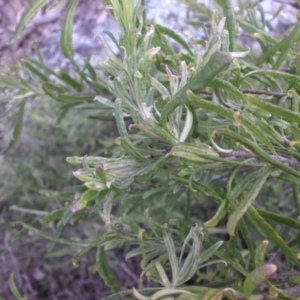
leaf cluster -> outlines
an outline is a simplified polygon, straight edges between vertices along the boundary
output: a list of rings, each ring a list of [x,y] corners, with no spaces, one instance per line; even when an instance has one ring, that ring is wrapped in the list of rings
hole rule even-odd
[[[36,59],[25,57],[21,66],[16,66],[0,78],[0,83],[6,98],[13,99],[11,109],[18,109],[9,150],[20,135],[25,104],[28,98],[43,95],[62,103],[60,120],[68,109],[88,107],[98,112],[92,117],[104,120],[115,119],[119,137],[103,156],[68,157],[66,162],[82,167],[72,173],[82,184],[76,188],[75,201],[65,208],[52,212],[38,222],[43,225],[58,222],[58,232],[55,237],[31,224],[22,223],[24,229],[37,233],[54,242],[82,247],[73,260],[75,266],[86,253],[97,247],[97,270],[114,294],[105,299],[118,299],[124,296],[139,299],[249,299],[253,297],[284,299],[297,299],[298,294],[291,296],[290,290],[295,284],[295,278],[290,278],[281,285],[275,280],[278,267],[268,259],[281,253],[284,257],[282,274],[293,273],[299,266],[299,179],[300,175],[299,116],[299,23],[291,28],[285,37],[279,40],[266,31],[266,21],[262,7],[241,1],[240,12],[235,12],[231,0],[215,1],[216,10],[212,10],[196,1],[184,1],[191,9],[190,15],[201,21],[188,20],[197,27],[207,24],[206,39],[198,39],[189,32],[189,41],[170,29],[147,21],[144,1],[112,0],[106,2],[108,10],[119,26],[120,36],[118,40],[109,33],[109,37],[119,50],[118,54],[114,53],[105,39],[100,37],[108,59],[99,61],[100,73],[91,65],[88,57],[82,67],[75,61],[72,46],[72,33],[73,15],[78,1],[66,1],[66,13],[61,36],[62,53],[72,62],[73,73],[55,72],[47,67],[40,56]],[[107,252],[120,246],[131,247],[126,258],[141,255],[142,275],[160,284],[163,288],[122,291],[107,259]],[[101,232],[95,240],[82,240],[60,237],[60,233],[71,220],[76,221],[92,214],[98,210],[102,224]],[[36,0],[25,13],[12,40],[16,39],[31,16],[48,2]],[[240,42],[240,31],[259,43],[261,54],[258,59],[255,53]],[[216,266],[206,261],[213,255],[218,258]],[[181,51],[176,52],[172,43],[179,43]],[[205,283],[186,285],[191,279]],[[269,295],[260,288],[263,282],[267,286]],[[113,206],[118,208],[118,214],[112,214]],[[34,79],[43,83],[36,86]]]

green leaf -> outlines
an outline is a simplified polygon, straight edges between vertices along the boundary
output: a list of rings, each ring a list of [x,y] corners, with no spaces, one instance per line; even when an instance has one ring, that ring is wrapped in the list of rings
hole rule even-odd
[[[100,246],[107,241],[114,239],[117,236],[110,234],[112,235],[108,235],[105,233],[103,233],[98,237],[86,247],[81,250],[73,257],[72,262],[74,267],[78,267],[80,259],[95,248]]]
[[[66,13],[64,19],[62,28],[61,33],[60,42],[60,46],[63,53],[66,58],[72,58],[74,54],[73,48],[72,37],[73,27],[74,13],[79,1],[80,0],[70,0],[68,4]]]
[[[300,284],[300,276],[298,275],[292,275],[290,276],[289,277],[289,281],[299,286]]]
[[[257,211],[260,215],[262,217],[265,219],[271,220],[284,225],[295,228],[300,229],[300,222],[294,219],[287,216],[285,216],[268,211],[260,209],[257,209]]]
[[[67,208],[64,208],[53,211],[46,216],[39,220],[39,221],[42,225],[46,225],[53,221],[55,221],[61,219],[65,212]]]
[[[14,44],[20,37],[22,32],[25,27],[36,14],[39,11],[49,2],[51,1],[49,0],[35,0],[27,9],[22,16],[21,19],[18,24],[15,31],[8,44]]]
[[[259,244],[255,250],[254,257],[255,266],[258,268],[258,267],[262,267],[265,263],[265,259],[267,248],[269,244],[269,241],[265,240]]]
[[[274,154],[276,153],[276,152],[269,138],[269,136],[258,127],[256,123],[255,125],[246,115],[242,114],[240,117],[240,121],[258,138],[262,141],[267,148]],[[256,107],[255,109],[257,109]]]
[[[206,185],[205,185],[200,182],[191,181],[191,185],[193,189],[201,194],[205,195],[205,196],[210,198],[214,201],[219,205],[224,201],[218,194],[216,191],[210,188]],[[172,178],[178,182],[187,186],[189,186],[189,180],[177,176],[177,177]]]
[[[239,19],[238,22],[239,26],[245,31],[250,34],[253,35],[257,33],[258,33],[263,36],[268,43],[274,44],[278,43],[278,40],[264,31],[256,27],[251,24],[246,22]]]
[[[167,27],[160,25],[156,24],[155,27],[157,31],[158,29],[160,33],[168,36],[177,42],[185,49],[189,52],[190,55],[193,55],[193,53],[188,44],[185,40],[184,38],[183,38],[178,34],[171,29]]]
[[[21,292],[19,292],[14,280],[14,273],[11,273],[10,277],[9,275],[9,287],[16,300],[27,300],[27,297],[22,297],[20,293]]]
[[[262,76],[257,78],[259,79],[258,80],[262,81],[265,78],[272,81],[272,84],[276,84],[275,78],[280,78],[291,84],[294,84],[300,80],[300,76],[284,72],[278,71],[270,70],[258,69],[260,70],[255,70],[248,73],[241,79],[245,80],[247,77],[251,77],[256,78],[257,74],[258,75]],[[281,91],[281,89],[278,90]]]
[[[220,104],[217,104],[213,103],[210,101],[205,100],[200,97],[196,95],[191,91],[189,91],[191,90],[187,91],[187,96],[191,103],[191,104],[216,113],[230,120],[235,121],[235,113],[234,111],[227,108]]]
[[[152,247],[156,245],[146,244],[148,245],[140,245],[140,247],[132,250],[127,253],[125,257],[126,261],[127,260],[135,256],[141,255],[145,255],[150,252],[155,251]]]
[[[164,187],[161,187],[157,188],[151,189],[143,193],[143,197],[142,195],[143,200],[150,199],[157,197],[158,197],[162,194],[169,191],[168,190],[168,189]]]
[[[247,101],[251,104],[256,106],[264,110],[282,117],[286,120],[289,121],[295,122],[298,124],[300,124],[300,118],[299,113],[294,112],[292,111],[276,105],[262,101],[254,97],[247,97]]]
[[[188,161],[205,162],[209,163],[211,159],[212,160],[220,158],[219,157],[218,153],[205,144],[201,144],[195,145],[187,143],[178,143],[177,145],[172,148],[168,154],[169,156],[173,156],[182,158]]]
[[[57,73],[57,77],[62,81],[71,87],[76,91],[80,92],[82,91],[84,87],[82,83],[79,82],[75,79],[71,77],[68,73],[60,71],[60,72]]]
[[[92,156],[82,157],[75,156],[71,157],[67,157],[66,160],[69,163],[73,165],[82,165],[83,163],[84,158],[85,160],[87,165],[91,167],[94,167],[101,163],[103,163],[107,158],[99,156]]]
[[[192,227],[189,234],[186,237],[182,246],[182,248],[179,260],[180,268],[180,275],[179,284],[181,285],[183,284],[192,278],[195,274],[199,266],[199,260],[200,250],[202,243],[201,238],[202,228],[201,228],[196,225],[196,226]],[[184,254],[188,244],[189,244],[192,239],[193,241],[191,248],[188,251],[188,253],[184,260],[182,264],[183,256]]]
[[[140,162],[149,162],[149,160],[142,156],[134,146],[129,140],[125,138],[121,138],[121,146],[124,150],[127,153],[131,155],[135,158]]]
[[[219,300],[223,299],[224,291],[220,289],[216,289],[199,286],[186,286],[182,288],[194,294],[192,295],[182,295],[177,298],[177,300],[201,300],[199,299],[208,300]]]
[[[223,260],[234,269],[245,276],[249,275],[248,274],[248,271],[237,262],[236,259],[230,257],[228,253],[224,254],[224,251],[219,251],[215,253],[215,255]]]
[[[78,201],[72,206],[71,211],[74,213],[80,210],[81,210],[87,206],[89,202],[95,198],[99,193],[99,192],[100,191],[96,190],[89,189],[83,193]]]
[[[123,215],[122,219],[124,223],[125,224],[129,227],[130,231],[134,233],[135,235],[139,235],[142,230],[143,230],[137,223],[127,216],[125,215]]]
[[[135,176],[135,181],[138,182],[148,181],[149,180],[159,172],[159,170],[169,163],[173,158],[174,157],[169,157],[163,156],[158,159],[157,159],[152,163],[146,164],[139,172],[137,176]]]
[[[94,100],[94,96],[77,96],[62,94],[57,94],[55,98],[55,100],[56,100],[63,103],[68,104],[78,104],[87,102],[91,102]]]
[[[217,211],[213,217],[209,220],[204,223],[205,227],[209,227],[208,228],[217,226],[220,220],[221,220],[226,216],[228,207],[228,203],[225,199],[218,208]]]
[[[171,95],[167,88],[159,81],[153,77],[149,75],[147,75],[147,79],[149,80],[151,84],[161,95],[163,100],[165,100],[171,97]]]
[[[157,270],[163,284],[165,288],[169,289],[170,287],[171,289],[171,285],[167,276],[164,269],[160,263],[161,262],[156,261],[155,264]]]
[[[168,143],[172,145],[175,145],[177,142],[177,140],[172,133],[171,134],[168,128],[164,129],[154,118],[150,117],[149,117],[145,120],[146,122],[146,123],[152,130],[153,131],[152,134],[154,133],[155,134],[163,140]],[[147,133],[147,130],[146,131]],[[151,134],[151,131],[150,132]]]
[[[244,101],[244,97],[245,98],[244,94],[235,86],[231,83],[223,79],[219,78],[214,78],[211,83],[210,85],[214,88],[218,89],[222,89],[227,92],[231,95],[235,97],[236,100],[245,102]]]
[[[60,101],[57,97],[57,93],[63,93],[65,92],[63,88],[57,85],[55,85],[49,82],[46,82],[42,84],[42,88],[45,92],[48,95],[53,99],[59,101]]]
[[[89,245],[92,242],[88,241],[84,241],[69,239],[55,237],[51,234],[49,234],[34,227],[30,225],[23,222],[17,222],[17,223],[22,225],[23,227],[32,232],[42,236],[52,241],[56,242],[60,244],[71,245],[84,247]]]
[[[122,292],[114,293],[114,294],[101,299],[102,300],[119,300],[123,298],[124,297],[128,296],[133,295],[133,292],[131,288],[130,290],[120,291]],[[139,291],[150,296],[151,295],[160,290],[162,289],[160,288],[150,288],[146,289],[140,289]],[[134,298],[129,298],[132,299]]]
[[[201,90],[208,86],[211,81],[224,70],[230,65],[233,59],[230,53],[226,52],[227,53],[217,51],[212,55],[210,59],[200,71],[200,72],[195,75],[184,87],[180,89],[168,103],[162,108],[161,114],[160,123],[163,124],[165,123],[169,114],[173,111],[179,106],[186,104],[188,100],[186,96],[186,91],[196,89]]]
[[[41,80],[45,82],[49,80],[48,79],[46,76],[33,66],[32,65],[30,62],[24,59],[21,60],[22,62],[31,73],[39,78],[39,80]]]
[[[264,185],[266,181],[272,172],[274,168],[267,167],[262,173],[260,178],[255,182],[250,190],[248,190],[247,194],[241,202],[238,207],[229,217],[228,223],[227,224],[227,228],[229,235],[234,235],[235,233],[235,229],[239,221],[243,216],[256,198],[258,194]]]
[[[221,0],[217,1],[222,7],[223,9],[224,15],[226,18],[226,25],[229,35],[229,42],[230,40],[229,50],[230,52],[234,51],[235,37],[235,31],[236,22],[234,10],[232,3],[232,0],[224,0],[220,1]]]
[[[249,300],[251,296],[257,287],[264,282],[268,280],[268,278],[274,274],[276,272],[277,268],[274,264],[266,264],[265,266],[259,267],[254,270],[247,276],[243,286],[245,295],[247,300]]]
[[[122,101],[121,99],[116,99],[115,104],[115,117],[118,130],[121,137],[121,138],[125,138],[129,135],[128,134],[125,123],[123,118]]]
[[[94,99],[94,101],[97,101],[101,103],[101,104],[111,108],[115,109],[115,105],[116,106],[114,102],[108,99],[98,95],[98,97],[97,95]]]
[[[174,48],[168,43],[167,38],[163,35],[161,34],[159,30],[155,30],[155,34],[153,38],[153,46],[158,47],[160,47],[163,53],[173,62],[172,58],[173,58],[176,53],[175,52]]]
[[[52,12],[56,10],[57,10],[63,6],[65,6],[68,2],[70,0],[61,0],[57,3],[53,4],[49,6],[48,7],[46,11],[47,12]]]
[[[100,276],[104,281],[107,286],[111,289],[111,291],[115,293],[120,291],[119,283],[117,278],[115,274],[112,270],[108,262],[104,248],[105,247],[100,246],[98,249],[96,257],[96,262],[97,270]]]
[[[250,206],[247,213],[248,215],[253,221],[265,234],[268,238],[270,240],[274,242],[290,260],[292,262],[298,267],[300,267],[300,262],[297,256],[281,237],[278,234],[268,222],[266,222],[264,218],[260,216],[256,209],[252,206]]]
[[[145,297],[136,290],[133,287],[133,292],[135,296],[136,296],[138,300],[149,300],[170,299],[175,299],[171,296],[182,295],[184,295],[184,297],[192,296],[193,296],[191,293],[182,289],[176,289],[172,288],[168,289],[166,288],[162,290],[157,292],[150,297],[152,298]],[[177,296],[176,298],[178,298]],[[182,298],[184,299],[186,298]],[[170,298],[171,297],[173,298]]]
[[[280,53],[276,61],[273,65],[273,69],[279,69],[282,64],[286,58],[289,50],[290,50],[293,43],[299,40],[300,30],[300,24],[298,23],[297,23],[287,37],[273,46],[273,47],[266,51],[262,57],[258,62],[258,66],[259,65],[270,57],[274,56],[274,54],[278,51]]]
[[[12,242],[14,243],[22,238],[27,234],[28,234],[28,229],[24,228],[22,229],[16,234],[12,237]],[[36,227],[34,226],[39,226],[39,222],[40,221],[36,220],[32,222],[31,221],[30,225]]]
[[[177,286],[179,282],[179,276],[180,272],[179,267],[179,263],[176,254],[175,246],[170,233],[168,233],[165,229],[163,232],[164,245],[165,244],[167,250],[168,256],[170,263],[172,271],[172,286],[173,288],[177,287]]]
[[[23,122],[24,112],[26,101],[26,99],[23,99],[19,105],[19,110],[16,118],[16,122],[14,127],[11,140],[7,147],[2,151],[2,154],[4,154],[8,152],[19,140],[22,132]]]

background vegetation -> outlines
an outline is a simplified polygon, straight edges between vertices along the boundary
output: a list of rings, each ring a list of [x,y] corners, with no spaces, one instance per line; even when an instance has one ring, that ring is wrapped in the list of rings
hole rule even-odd
[[[1,202],[2,266],[3,297],[8,298],[8,289],[19,300],[23,295],[31,299],[94,299],[98,297],[109,299],[298,299],[299,295],[299,179],[299,40],[300,24],[295,24],[279,39],[269,33],[263,9],[258,2],[240,1],[238,11],[234,11],[231,1],[215,1],[215,10],[195,1],[184,1],[190,9],[188,22],[196,27],[205,27],[205,40],[188,32],[188,40],[170,29],[148,22],[142,1],[105,1],[120,29],[120,38],[108,35],[120,52],[114,53],[104,38],[100,37],[109,59],[99,61],[99,69],[91,65],[89,56],[84,62],[75,61],[72,45],[73,14],[79,1],[71,0],[57,3],[67,7],[61,33],[61,50],[72,66],[68,72],[49,69],[35,44],[36,58],[24,56],[19,64],[10,64],[0,76],[2,121],[4,136],[1,176]],[[34,14],[47,4],[47,0],[36,0],[25,12],[11,40],[15,42]],[[243,43],[242,35],[247,35],[247,44]],[[249,40],[260,48],[250,47]]]

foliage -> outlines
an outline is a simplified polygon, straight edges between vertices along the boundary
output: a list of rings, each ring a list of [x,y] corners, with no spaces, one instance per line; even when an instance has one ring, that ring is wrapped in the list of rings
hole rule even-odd
[[[189,42],[168,28],[148,22],[142,1],[124,1],[112,0],[105,3],[120,29],[119,40],[107,33],[119,50],[118,54],[114,53],[105,39],[100,37],[108,58],[100,61],[100,73],[86,59],[83,68],[74,60],[72,45],[72,20],[77,1],[68,1],[61,37],[62,52],[72,63],[73,73],[56,72],[46,67],[40,55],[37,60],[25,57],[20,66],[11,67],[9,73],[1,74],[2,102],[12,110],[17,110],[11,131],[11,139],[5,151],[10,150],[21,134],[22,118],[28,99],[45,95],[62,103],[59,120],[65,119],[68,110],[89,108],[95,112],[91,117],[103,120],[115,119],[119,137],[100,156],[69,156],[66,162],[81,167],[72,173],[82,184],[76,187],[75,201],[68,206],[52,212],[39,220],[40,225],[19,222],[25,229],[37,233],[54,242],[81,248],[72,260],[76,267],[84,255],[97,248],[96,263],[98,272],[113,292],[107,299],[119,299],[126,296],[130,299],[248,299],[252,298],[296,299],[299,294],[293,289],[299,280],[296,269],[300,267],[299,256],[299,155],[299,74],[298,49],[300,24],[296,24],[280,41],[267,33],[263,9],[258,5],[259,15],[254,4],[241,2],[239,14],[234,12],[231,0],[215,1],[216,11],[194,1],[184,1],[192,10],[199,23],[188,21],[199,26],[206,24],[209,32],[206,40],[200,40],[189,33]],[[120,292],[120,285],[107,259],[108,252],[118,247],[129,249],[126,259],[141,255],[142,275],[163,287],[148,289],[140,287]],[[96,210],[99,214],[102,224],[100,234],[88,240],[59,236],[70,221],[74,222],[92,215]],[[47,1],[36,0],[24,15],[12,41],[16,39],[27,22]],[[241,31],[260,44],[260,55],[240,43],[238,35]],[[58,224],[56,236],[50,235],[46,226],[53,222]],[[280,252],[283,256],[279,274],[273,260]],[[178,43],[182,48],[177,54],[172,43]],[[277,274],[286,276],[284,282],[276,281]],[[112,213],[114,206],[118,213]]]

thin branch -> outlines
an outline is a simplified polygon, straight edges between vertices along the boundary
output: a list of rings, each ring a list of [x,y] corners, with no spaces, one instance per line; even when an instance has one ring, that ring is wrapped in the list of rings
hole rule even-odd
[[[219,156],[223,158],[233,157],[236,158],[246,158],[244,159],[251,158],[257,158],[257,155],[254,153],[250,151],[236,151],[234,150],[230,152],[218,152]]]
[[[271,155],[271,157],[275,159],[292,167],[296,168],[300,168],[300,162],[292,159],[288,159],[280,156],[278,155]]]
[[[270,91],[254,89],[241,89],[241,92],[244,93],[254,94],[261,95],[267,95],[279,98],[281,98],[287,95],[285,94],[287,93],[282,93],[274,91]]]
[[[225,152],[218,152],[219,156],[223,158],[230,158],[230,157],[239,159],[258,158],[258,156],[254,153],[250,151],[238,151],[232,150],[234,151],[223,153]],[[272,158],[275,159],[280,162],[284,163],[292,167],[296,168],[300,168],[300,162],[296,160],[283,157],[276,154],[277,155],[271,155]]]
[[[255,89],[241,89],[240,91],[245,94],[247,93],[249,94],[266,95],[275,97],[280,98],[286,96],[286,93],[282,93],[274,91],[263,90]],[[212,92],[206,90],[202,90],[201,93],[202,94],[208,95],[212,95]]]

